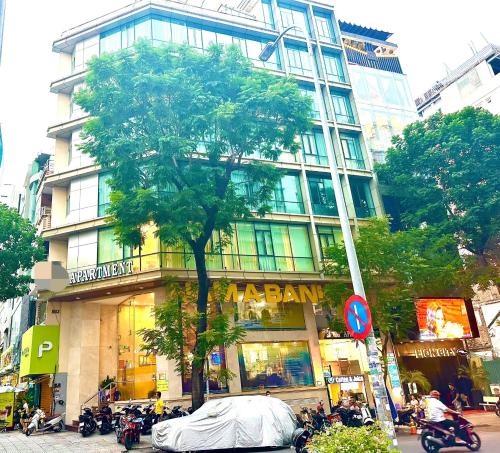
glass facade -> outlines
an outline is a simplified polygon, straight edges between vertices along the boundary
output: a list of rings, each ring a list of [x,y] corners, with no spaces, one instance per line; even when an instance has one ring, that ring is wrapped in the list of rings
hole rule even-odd
[[[98,216],[101,217],[106,215],[106,212],[110,205],[110,198],[111,188],[108,183],[111,178],[111,173],[101,173],[98,177]]]
[[[306,10],[297,6],[294,6],[280,3],[279,6],[280,15],[281,15],[283,29],[293,25],[296,25],[300,27],[300,30],[296,29],[290,30],[289,34],[294,34],[298,36],[304,36],[304,32],[310,36],[310,30],[309,23],[307,17]]]
[[[340,138],[341,146],[345,161],[347,169],[359,169],[363,170],[367,168],[366,167],[358,135],[348,134],[340,134]]]
[[[324,52],[323,54],[325,66],[325,77],[328,81],[342,83],[346,83],[347,81],[345,73],[341,55],[340,54],[328,53]]]
[[[376,215],[376,211],[374,205],[369,181],[361,178],[349,177],[349,182],[351,190],[355,211],[358,218],[365,218],[372,217]]]
[[[87,62],[94,56],[99,56],[99,36],[97,35],[79,42],[75,46],[72,56],[72,71],[76,73],[85,70]]]
[[[329,166],[324,136],[322,130],[318,129],[313,129],[312,131],[302,135],[301,137],[302,155],[305,163],[316,165]]]
[[[76,130],[72,131],[69,147],[68,160],[68,164],[69,168],[78,168],[95,164],[94,163],[94,159],[87,154],[82,152],[79,147],[83,142],[81,136],[81,128]]]
[[[353,124],[355,123],[355,119],[350,99],[349,94],[347,93],[336,91],[332,91],[331,96],[333,104],[335,116],[336,121],[340,123]]]
[[[238,345],[238,352],[240,368],[241,385],[243,390],[249,390],[265,388],[273,388],[303,386],[312,386],[314,383],[311,364],[311,359],[307,342],[295,341],[297,342],[253,343],[246,343]]]
[[[292,74],[304,76],[312,77],[312,64],[311,59],[307,51],[306,47],[286,45],[286,52],[288,69]]]
[[[136,295],[118,306],[118,347],[117,386],[121,395],[120,400],[153,398],[156,390],[156,355],[147,355],[141,348],[143,342],[139,330],[145,328],[154,328],[155,320],[153,313],[154,303],[154,293]]]
[[[320,108],[317,102],[314,87],[301,87],[301,91],[303,95],[311,97],[312,103],[312,118],[315,119],[320,119]]]
[[[331,178],[327,177],[317,177],[309,176],[308,179],[313,214],[331,216],[338,216],[338,210],[336,204],[333,188],[333,184]]]
[[[68,191],[67,202],[67,212],[66,223],[74,223],[93,219],[97,217],[98,191],[98,176],[96,175],[71,180]]]
[[[314,14],[319,40],[334,44],[338,43],[335,33],[331,16],[332,15],[328,13],[324,13],[316,12]]]
[[[327,248],[344,241],[340,227],[329,226],[321,225],[317,225],[317,233],[320,245],[322,259],[324,259],[324,252]]]
[[[85,83],[78,83],[80,84],[75,84],[72,91],[70,103],[70,118],[73,119],[80,118],[88,114],[74,101],[74,97],[77,92],[85,87]]]
[[[97,256],[97,248],[98,234],[97,230],[86,232],[84,232],[72,235],[68,238],[68,251],[66,267],[68,271],[81,270],[96,266]]]

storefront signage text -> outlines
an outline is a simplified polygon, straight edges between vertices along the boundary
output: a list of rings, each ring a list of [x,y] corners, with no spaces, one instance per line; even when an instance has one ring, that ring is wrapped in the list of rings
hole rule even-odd
[[[89,282],[132,274],[133,272],[133,262],[129,260],[118,262],[105,264],[89,269],[76,271],[69,274],[69,283],[73,284]]]
[[[449,357],[453,357],[457,355],[457,351],[456,348],[440,347],[430,347],[426,348],[421,348],[415,349],[414,356],[417,358],[428,358]]]
[[[349,383],[364,382],[364,379],[362,375],[352,375],[350,376],[333,376],[326,378],[328,384],[340,384]]]
[[[269,284],[257,285],[250,283],[243,286],[239,286],[235,284],[229,284],[226,292],[225,301],[234,303],[241,302],[245,303],[250,301],[274,303],[285,303],[289,302],[296,303],[307,303],[305,302],[318,303],[324,298],[323,288],[319,285],[313,284],[309,285],[301,284],[297,285],[287,284],[283,285],[273,284]],[[208,300],[212,300],[211,294]]]
[[[448,341],[424,342],[416,343],[410,342],[398,344],[396,347],[400,356],[408,356],[420,359],[453,357],[457,356],[458,351],[460,347],[460,342],[457,340],[450,340]]]

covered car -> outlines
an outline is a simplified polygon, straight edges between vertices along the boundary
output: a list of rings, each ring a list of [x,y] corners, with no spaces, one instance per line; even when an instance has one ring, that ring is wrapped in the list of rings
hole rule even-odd
[[[152,443],[154,447],[167,451],[176,451],[215,450],[235,448],[274,447],[287,446],[291,444],[292,435],[296,427],[297,420],[290,406],[279,399],[266,396],[239,396],[210,400],[199,409],[189,416],[164,421],[152,426]]]

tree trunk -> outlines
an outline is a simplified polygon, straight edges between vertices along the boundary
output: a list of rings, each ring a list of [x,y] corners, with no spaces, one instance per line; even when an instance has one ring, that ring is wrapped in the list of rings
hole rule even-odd
[[[203,386],[204,378],[204,360],[199,360],[205,358],[206,354],[204,346],[200,345],[198,341],[199,335],[207,331],[207,309],[208,303],[209,281],[206,267],[205,256],[205,248],[200,246],[194,246],[193,250],[196,266],[198,285],[197,311],[200,316],[198,320],[196,332],[196,342],[194,352],[195,357],[198,359],[192,366],[192,409],[196,410],[204,404],[204,390]]]

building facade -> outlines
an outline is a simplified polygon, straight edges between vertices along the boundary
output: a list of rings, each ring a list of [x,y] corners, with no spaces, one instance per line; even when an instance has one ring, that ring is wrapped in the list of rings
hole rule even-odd
[[[154,325],[151,309],[165,300],[164,277],[173,276],[184,282],[195,281],[194,263],[187,250],[161,245],[150,227],[144,227],[145,242],[140,248],[128,251],[114,243],[112,230],[106,225],[106,209],[109,204],[108,175],[78,148],[81,128],[88,116],[71,99],[84,82],[87,61],[93,56],[128,47],[139,38],[151,39],[156,46],[166,42],[186,43],[202,52],[211,43],[238,45],[255,65],[281,76],[294,75],[305,93],[314,94],[311,64],[317,64],[321,79],[321,96],[328,110],[329,136],[322,135],[317,105],[313,111],[314,129],[300,138],[301,150],[296,156],[283,153],[277,165],[287,171],[274,195],[272,212],[263,219],[236,224],[231,246],[208,255],[209,278],[229,278],[228,300],[237,307],[238,321],[246,327],[246,336],[242,344],[212,353],[209,366],[214,373],[225,366],[237,376],[226,383],[210,378],[209,392],[235,394],[243,392],[261,393],[266,387],[294,406],[327,398],[324,373],[358,375],[355,389],[348,381],[331,388],[333,400],[349,389],[365,395],[368,372],[366,360],[353,348],[331,347],[327,359],[321,351],[336,339],[319,340],[316,319],[325,281],[320,265],[323,248],[342,238],[329,168],[338,164],[351,224],[383,213],[351,88],[351,82],[337,22],[329,2],[260,0],[244,1],[212,10],[163,0],[141,1],[66,31],[52,46],[60,55],[61,74],[49,89],[58,96],[59,121],[48,128],[48,135],[55,140],[55,159],[45,173],[37,194],[41,206],[36,220],[49,244],[49,260],[62,262],[70,274],[70,285],[63,291],[38,304],[37,323],[59,327],[58,378],[70,389],[65,400],[66,424],[77,419],[81,404],[91,399],[106,376],[116,380],[121,399],[147,399],[159,388],[167,400],[189,400],[189,376],[178,376],[174,364],[163,357],[145,356],[137,330]],[[272,59],[264,63],[257,58],[266,42],[274,40],[283,28],[293,23],[301,26],[311,36],[317,61],[308,59],[305,38],[300,31],[286,37]],[[336,162],[329,162],[324,141],[330,140],[336,153]],[[25,375],[33,378],[41,373],[28,371]]]
[[[339,21],[340,30],[346,54],[352,86],[361,125],[367,145],[375,162],[384,162],[387,150],[391,145],[392,136],[400,135],[406,125],[417,120],[418,118],[406,75],[403,71],[398,56],[398,49],[397,45],[389,41],[391,33],[350,23]]]
[[[451,72],[415,100],[418,112],[421,117],[426,118],[439,111],[445,114],[458,111],[467,106],[482,107],[494,114],[500,114],[500,46],[489,44],[482,49]]]

